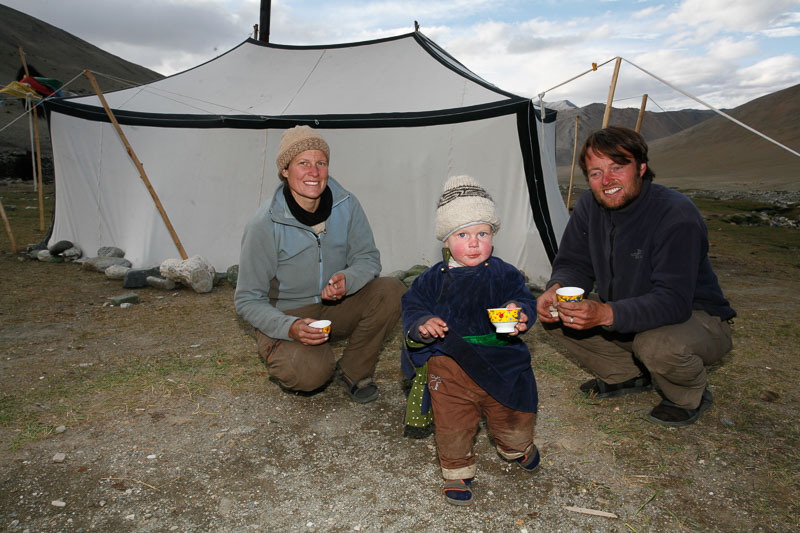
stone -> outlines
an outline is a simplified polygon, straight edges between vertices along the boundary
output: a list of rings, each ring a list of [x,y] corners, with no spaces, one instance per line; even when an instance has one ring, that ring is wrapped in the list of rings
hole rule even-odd
[[[51,255],[59,255],[68,249],[73,247],[73,243],[67,240],[61,240],[52,245],[48,249]]]
[[[51,256],[47,257],[46,262],[53,263],[64,263],[65,261],[64,257],[59,255],[57,256],[49,255]]]
[[[405,278],[409,276],[405,270],[396,270],[386,275],[386,277],[388,277],[398,279],[402,281]]]
[[[98,257],[113,257],[120,258],[124,257],[125,253],[124,251],[117,247],[111,246],[105,246],[98,249],[97,254]]]
[[[83,253],[81,247],[74,245],[72,247],[64,251],[61,255],[67,260],[74,261],[82,257]]]
[[[42,249],[44,250],[38,250],[36,253],[36,259],[43,262],[47,262],[52,256],[48,250],[46,249]]]
[[[233,265],[228,268],[226,272],[227,279],[228,283],[232,285],[235,289],[238,281],[239,269],[239,264]]]
[[[108,279],[116,280],[120,280],[124,279],[125,275],[129,269],[131,268],[123,265],[111,265],[105,270],[105,274]]]
[[[146,281],[147,285],[158,289],[167,290],[172,290],[176,288],[176,282],[172,280],[166,279],[160,276],[147,276]]]
[[[112,297],[108,300],[114,305],[120,305],[123,303],[139,304],[139,298],[138,294],[134,293],[127,293]]]
[[[56,453],[52,458],[53,463],[62,463],[65,461],[66,457],[65,453],[64,453],[58,452],[60,453]]]
[[[130,268],[132,265],[129,260],[119,257],[98,257],[88,259],[82,264],[82,268],[89,270],[103,273],[109,267],[113,265],[122,265]]]
[[[158,267],[151,267],[147,268],[131,268],[125,273],[123,287],[129,289],[147,287],[148,283],[147,278],[150,276],[160,276],[160,272]]]
[[[57,434],[63,433],[66,431],[67,427],[62,425],[55,428],[54,431]]]
[[[53,500],[51,503],[52,506],[62,508],[66,506],[66,504],[64,501],[60,500]]]
[[[224,282],[227,278],[227,272],[215,272],[214,281],[214,286],[218,286]]]
[[[213,289],[215,277],[215,270],[203,256],[196,255],[185,260],[175,259],[168,259],[163,262],[160,267],[160,272],[163,277],[181,283],[199,293],[208,293]]]

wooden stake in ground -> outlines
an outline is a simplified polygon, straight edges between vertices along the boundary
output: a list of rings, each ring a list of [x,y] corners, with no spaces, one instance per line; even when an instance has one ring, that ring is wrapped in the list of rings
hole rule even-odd
[[[1,216],[6,230],[9,236],[12,251],[15,255],[18,252],[17,245],[4,209],[1,200],[0,203],[0,218]]]
[[[103,95],[92,73],[87,70],[83,71],[97,95],[117,133],[126,149],[127,153],[138,170],[141,178],[152,198],[183,260],[187,259],[188,257],[160,201],[147,176],[143,166],[136,155]]]
[[[567,203],[567,208],[569,212],[571,209],[571,199],[573,187],[573,182],[575,165],[577,152],[578,134],[578,128],[579,116],[575,115],[575,124],[574,145],[573,156],[570,176],[568,192]]]
[[[40,231],[45,231],[44,222],[43,192],[42,190],[42,171],[41,156],[40,141],[38,125],[37,105],[35,104],[33,108],[33,121],[35,137],[37,170],[38,178],[38,199],[39,209]],[[21,45],[18,45],[20,57],[25,74],[25,76],[29,76],[29,73],[23,49]]]
[[[609,122],[610,114],[614,95],[618,77],[621,64],[621,57],[617,57],[613,74],[606,107],[604,115],[602,124],[602,128],[606,128]]]
[[[642,124],[648,96],[647,94],[644,94],[642,100],[639,113],[637,119],[635,130],[638,134],[640,132]]]

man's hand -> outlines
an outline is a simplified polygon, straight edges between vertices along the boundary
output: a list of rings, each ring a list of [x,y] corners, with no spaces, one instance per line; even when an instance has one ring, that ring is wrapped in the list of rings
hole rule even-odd
[[[335,301],[340,300],[346,295],[346,279],[343,273],[340,272],[333,275],[323,289],[320,297],[324,300],[331,300]]]
[[[562,286],[556,282],[555,284],[546,290],[542,295],[537,298],[537,314],[540,321],[544,323],[554,323],[560,320],[559,316],[552,317],[550,307],[556,308],[558,303],[556,294],[556,290]]]
[[[608,304],[603,303],[593,300],[585,299],[579,302],[558,302],[557,305],[559,316],[564,326],[578,330],[590,329],[599,326],[609,326],[613,324],[613,308]]]
[[[426,341],[432,337],[435,338],[443,338],[448,330],[447,324],[444,320],[438,317],[432,317],[424,323],[418,329],[420,337]]]
[[[291,326],[289,332],[289,336],[305,345],[318,345],[328,341],[328,335],[319,328],[311,327],[308,325],[316,320],[312,318],[303,318],[295,321]]]

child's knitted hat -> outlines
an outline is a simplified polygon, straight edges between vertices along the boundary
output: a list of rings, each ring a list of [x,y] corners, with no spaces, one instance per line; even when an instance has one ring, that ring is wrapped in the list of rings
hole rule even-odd
[[[494,201],[484,188],[479,185],[475,179],[467,175],[449,177],[445,184],[443,192],[437,206],[436,223],[436,239],[444,241],[459,229],[478,224],[490,224],[494,234],[500,229],[500,221],[496,214]]]

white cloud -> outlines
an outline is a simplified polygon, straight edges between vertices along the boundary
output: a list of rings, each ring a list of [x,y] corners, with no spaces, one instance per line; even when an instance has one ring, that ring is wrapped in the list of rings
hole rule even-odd
[[[736,73],[737,77],[741,80],[740,84],[745,87],[764,89],[768,89],[777,85],[789,86],[800,83],[800,58],[789,54],[786,54],[766,59],[755,64],[744,68],[739,69]]]
[[[710,37],[720,31],[754,32],[768,28],[773,21],[798,5],[797,0],[684,0],[677,9],[668,18],[671,23],[678,25],[688,25],[696,28],[699,36],[706,35]]]
[[[776,28],[772,28],[765,30],[761,33],[767,37],[772,38],[785,38],[796,37],[800,36],[800,28],[796,27],[778,27]]]

